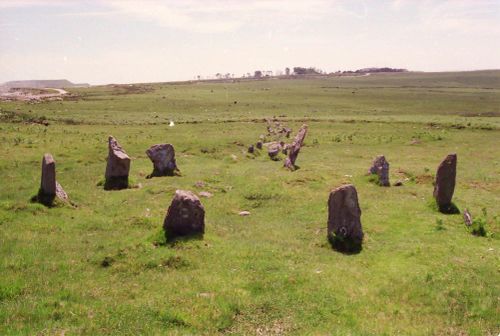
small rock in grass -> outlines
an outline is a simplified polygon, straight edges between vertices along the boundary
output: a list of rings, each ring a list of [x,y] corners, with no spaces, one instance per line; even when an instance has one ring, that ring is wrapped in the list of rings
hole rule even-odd
[[[213,197],[213,194],[209,192],[203,191],[202,191],[198,193],[200,197],[204,197],[208,198]]]
[[[248,211],[242,211],[238,213],[240,214],[238,215],[243,216],[249,216],[251,213]]]

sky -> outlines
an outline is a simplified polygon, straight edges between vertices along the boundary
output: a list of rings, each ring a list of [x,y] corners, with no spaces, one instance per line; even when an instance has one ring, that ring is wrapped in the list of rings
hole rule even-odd
[[[193,79],[197,76],[207,77],[219,73],[230,73],[239,76],[255,70],[268,70],[275,71],[294,66],[316,67],[329,72],[370,67],[392,67],[420,71],[446,71],[492,69],[500,69],[500,0],[344,0],[309,0],[305,1],[249,0],[176,0],[152,1],[120,0],[0,0],[0,82],[30,79],[67,79],[73,82],[95,84],[118,83],[155,82]]]

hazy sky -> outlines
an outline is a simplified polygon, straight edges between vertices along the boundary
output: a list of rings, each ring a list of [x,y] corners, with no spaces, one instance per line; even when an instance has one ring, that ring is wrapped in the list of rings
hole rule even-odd
[[[413,70],[436,71],[485,69],[500,68],[500,0],[456,0],[452,1],[402,0],[342,1],[330,0],[286,1],[216,0],[141,1],[113,0],[90,1],[32,0],[0,0],[0,82],[22,79],[48,79],[65,78],[75,82],[87,82],[92,84],[160,81],[192,79],[197,75],[207,76],[219,72],[240,75],[258,69],[273,71],[295,66],[313,66],[329,71],[353,69],[376,66],[404,67]]]

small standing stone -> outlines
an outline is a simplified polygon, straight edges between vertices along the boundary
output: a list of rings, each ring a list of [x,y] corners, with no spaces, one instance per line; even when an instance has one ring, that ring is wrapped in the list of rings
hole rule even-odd
[[[255,150],[254,145],[250,145],[248,148],[248,153],[253,154]]]
[[[469,227],[472,226],[473,221],[470,212],[466,209],[465,209],[463,214],[464,220],[465,225]]]
[[[295,162],[302,146],[308,129],[306,124],[304,124],[300,129],[291,145],[288,146],[289,153],[287,158],[285,159],[284,166],[290,169],[290,170],[294,170],[295,168]]]
[[[361,250],[362,241],[364,236],[360,219],[361,215],[361,211],[358,202],[357,192],[354,185],[344,185],[330,192],[328,203],[328,237],[333,247],[339,250],[347,252],[356,252]]]
[[[452,206],[452,199],[454,191],[456,180],[456,176],[457,154],[449,154],[441,163],[438,168],[437,171],[433,195],[441,212],[454,212],[456,211],[454,206]]]
[[[378,180],[379,185],[384,186],[390,186],[389,177],[389,164],[386,159],[384,155],[378,155],[374,160],[371,167],[370,166],[369,173],[372,174],[376,174],[378,177],[379,182]]]
[[[38,201],[43,204],[49,206],[53,205],[53,202],[56,197],[63,201],[67,201],[68,197],[61,185],[57,182],[56,178],[55,165],[55,161],[51,154],[45,154],[42,160],[42,168],[41,183],[38,195]]]
[[[261,150],[263,146],[263,142],[259,140],[256,144],[257,149],[260,149]]]
[[[163,226],[167,239],[171,240],[179,236],[199,235],[203,235],[205,226],[204,220],[205,212],[204,208],[199,199],[195,194],[190,191],[177,190],[166,215]]]
[[[108,141],[108,145],[109,151],[107,161],[107,165],[105,175],[105,182],[104,189],[109,190],[116,190],[128,188],[128,179],[130,167],[130,161],[131,161],[129,157],[113,136],[109,136]]]
[[[149,178],[157,176],[173,176],[178,169],[176,164],[175,155],[175,151],[173,145],[169,144],[157,144],[150,147],[146,152],[148,156],[153,163],[153,172],[147,177]]]
[[[275,142],[268,144],[268,154],[271,159],[274,160],[280,152],[281,148],[280,144],[276,142]]]

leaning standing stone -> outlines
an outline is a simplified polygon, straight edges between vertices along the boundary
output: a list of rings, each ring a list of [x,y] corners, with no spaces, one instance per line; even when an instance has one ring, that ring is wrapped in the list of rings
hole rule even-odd
[[[63,189],[61,185],[56,181],[55,162],[51,154],[45,154],[42,160],[42,170],[40,190],[39,189],[38,198],[39,202],[45,205],[49,206],[53,205],[54,199],[57,197],[63,201],[67,201],[68,197],[66,193]]]
[[[378,177],[378,181],[379,185],[384,186],[390,186],[389,177],[389,164],[386,159],[384,155],[378,155],[374,160],[372,165],[369,170],[370,175],[371,174],[376,174]]]
[[[345,185],[331,191],[328,202],[328,238],[334,248],[344,252],[360,252],[363,238],[364,236],[360,219],[361,215],[361,211],[358,202],[357,191],[353,185]]]
[[[153,163],[153,172],[147,177],[162,176],[172,176],[178,170],[176,164],[175,155],[175,151],[173,145],[169,144],[158,144],[150,147],[146,152],[148,156]]]
[[[203,235],[205,225],[204,220],[205,210],[198,197],[193,193],[189,191],[177,190],[169,208],[163,225],[167,240],[171,240],[179,236],[199,235]]]
[[[284,166],[290,169],[290,170],[294,170],[295,168],[295,162],[302,146],[306,135],[307,133],[307,126],[305,123],[300,129],[291,145],[288,146],[288,149],[289,153],[287,158],[285,159]]]
[[[105,179],[106,179],[104,187],[107,190],[116,190],[128,188],[128,179],[130,167],[130,161],[131,161],[129,157],[113,136],[109,136],[108,143],[109,152],[107,160],[107,165],[105,175]]]
[[[445,213],[456,212],[457,210],[452,204],[452,199],[454,191],[456,179],[457,154],[449,154],[441,163],[438,168],[437,171],[433,195],[436,201],[440,211]]]

